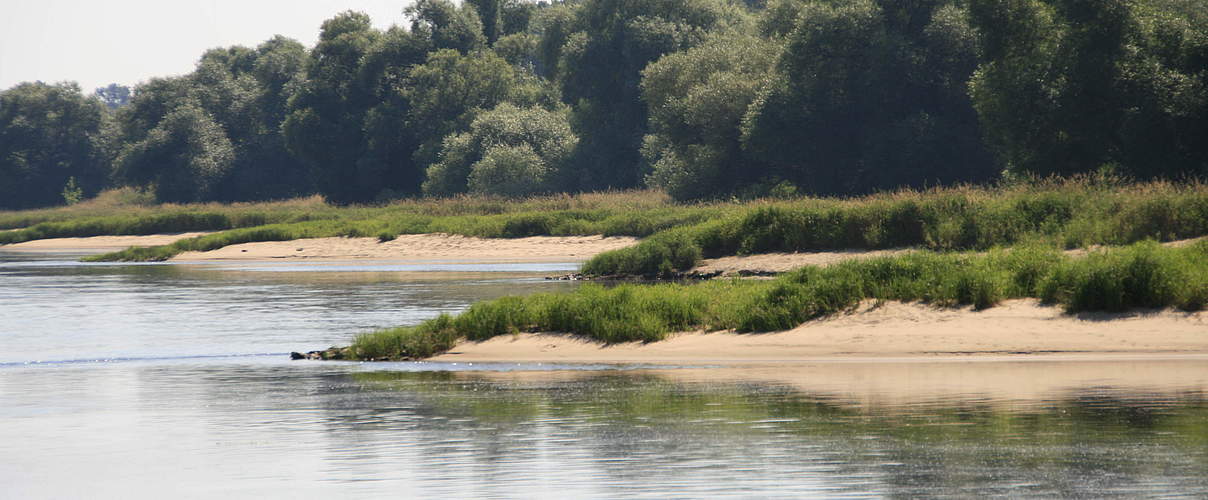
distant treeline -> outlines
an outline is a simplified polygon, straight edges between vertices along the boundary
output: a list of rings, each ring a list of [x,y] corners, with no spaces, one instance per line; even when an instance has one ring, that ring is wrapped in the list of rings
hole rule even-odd
[[[530,3],[520,0],[418,0],[404,10],[411,24],[378,31],[364,13],[344,12],[324,22],[314,48],[278,35],[254,48],[237,46],[206,51],[188,76],[152,79],[130,90],[114,84],[86,97],[76,84],[23,83],[0,93],[0,209],[68,204],[112,186],[144,186],[165,202],[265,200],[319,193],[334,203],[365,203],[407,196],[476,193],[514,196],[650,186],[681,200],[794,194],[847,195],[896,188],[984,182],[1000,178],[1102,172],[1142,179],[1208,176],[1208,5],[1199,0],[593,0]]]

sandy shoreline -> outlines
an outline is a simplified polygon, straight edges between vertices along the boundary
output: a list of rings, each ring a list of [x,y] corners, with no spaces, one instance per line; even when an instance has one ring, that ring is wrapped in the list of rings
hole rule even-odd
[[[432,361],[461,362],[499,362],[503,361],[550,362],[667,363],[748,363],[791,362],[803,360],[945,358],[997,357],[1001,358],[1046,357],[1100,358],[1141,355],[1208,355],[1208,312],[1151,311],[1128,314],[1098,314],[1064,315],[1059,308],[1043,306],[1033,299],[1007,301],[997,307],[978,312],[967,309],[938,309],[919,304],[885,303],[878,306],[868,301],[858,311],[808,323],[789,331],[760,334],[686,333],[651,344],[631,343],[607,346],[580,338],[556,334],[525,334],[498,337],[484,342],[464,343]]]
[[[376,238],[321,238],[275,242],[261,242],[233,245],[207,252],[186,252],[174,257],[172,261],[191,261],[294,260],[302,261],[331,260],[441,261],[494,263],[515,262],[582,262],[601,252],[630,246],[636,243],[636,238],[619,237],[586,236],[507,238],[477,238],[444,234],[401,235],[393,241],[381,242]]]
[[[601,252],[631,246],[637,242],[636,238],[591,236],[545,237],[485,239],[443,234],[421,234],[417,235],[402,235],[393,241],[381,242],[376,238],[322,238],[238,244],[207,252],[184,252],[170,260],[180,262],[266,261],[375,261],[513,263],[582,262]],[[132,246],[149,246],[170,244],[175,241],[209,233],[185,233],[181,234],[138,236],[108,236],[46,239],[0,246],[0,251],[62,253],[99,253],[120,250]]]
[[[178,240],[209,234],[208,232],[189,232],[191,233],[164,234],[137,236],[106,236],[42,239],[7,245],[0,245],[0,251],[23,252],[71,253],[101,253],[121,250],[133,246],[153,246],[170,244]]]

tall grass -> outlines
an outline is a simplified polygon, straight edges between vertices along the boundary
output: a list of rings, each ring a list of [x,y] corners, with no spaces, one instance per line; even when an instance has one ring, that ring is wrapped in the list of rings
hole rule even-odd
[[[1092,252],[1084,257],[1070,257],[1052,247],[1032,245],[1011,249],[994,249],[987,253],[939,253],[924,251],[891,257],[851,261],[824,268],[806,267],[769,281],[722,280],[692,284],[624,285],[608,288],[590,283],[568,294],[542,294],[477,303],[458,316],[443,316],[415,326],[368,333],[357,337],[352,347],[353,355],[368,359],[417,359],[448,351],[460,339],[483,340],[500,335],[536,331],[566,332],[608,343],[661,340],[675,331],[733,329],[742,333],[790,329],[805,322],[855,308],[862,300],[920,301],[938,306],[970,306],[983,310],[1011,298],[1033,297],[1071,312],[1174,307],[1191,311],[1208,306],[1208,240],[1182,248],[1166,248],[1152,241]]]
[[[1034,241],[1069,248],[1098,244],[1119,245],[1149,239],[1162,241],[1208,235],[1208,184],[1168,182],[1122,185],[1081,178],[992,188],[965,187],[888,193],[851,199],[758,200],[745,203],[674,204],[661,192],[641,191],[548,196],[517,200],[485,197],[404,200],[381,206],[335,207],[314,198],[269,203],[148,206],[142,202],[122,202],[117,194],[92,201],[91,211],[72,207],[40,211],[0,213],[0,227],[24,227],[0,233],[0,244],[54,237],[224,231],[201,242],[186,242],[145,250],[133,250],[102,257],[107,260],[161,259],[198,245],[210,249],[226,244],[253,241],[257,235],[280,239],[334,236],[370,236],[386,242],[402,234],[445,233],[482,237],[593,235],[645,237],[645,241],[634,247],[601,254],[584,265],[587,274],[669,276],[692,268],[703,258],[771,252],[917,247],[939,251],[985,249]],[[260,226],[264,231],[243,231]]]
[[[898,192],[851,199],[804,199],[792,201],[758,201],[731,211],[718,218],[655,235],[639,245],[599,255],[583,267],[587,273],[599,275],[637,274],[665,275],[692,268],[701,257],[839,249],[875,249],[899,247],[917,247],[935,250],[978,250],[1029,242],[1041,242],[1072,248],[1097,244],[1118,245],[1149,239],[1164,241],[1208,235],[1208,184],[1155,182],[1132,185],[1101,184],[1085,178],[992,189],[958,188]]]
[[[90,260],[163,260],[187,250],[210,250],[237,243],[337,236],[376,237],[385,242],[404,234],[445,233],[479,237],[506,238],[549,235],[555,236],[592,235],[644,237],[674,227],[697,224],[731,210],[732,204],[675,205],[662,193],[647,191],[620,192],[549,196],[515,200],[488,197],[406,200],[387,205],[335,207],[314,198],[269,203],[233,204],[158,205],[153,211],[142,205],[92,202],[97,210],[80,212],[71,207],[44,211],[0,213],[0,225],[39,221],[31,226],[0,233],[0,245],[45,238],[220,231],[220,233],[149,248],[135,248],[96,257]]]

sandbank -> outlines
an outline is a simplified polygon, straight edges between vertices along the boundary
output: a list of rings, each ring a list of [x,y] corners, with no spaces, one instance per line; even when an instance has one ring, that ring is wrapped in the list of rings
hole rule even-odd
[[[1120,314],[1098,313],[1067,315],[1060,308],[1045,306],[1032,299],[1009,300],[996,307],[977,312],[969,308],[941,309],[922,304],[867,301],[854,311],[807,323],[791,330],[764,334],[707,333],[697,332],[677,334],[662,342],[604,345],[584,338],[550,333],[507,335],[480,342],[463,343],[432,361],[462,362],[703,363],[757,363],[820,360],[973,358],[978,357],[1016,358],[1025,357],[1100,359],[1124,356],[1208,356],[1208,313],[1165,310]]]
[[[260,242],[232,245],[208,252],[185,252],[170,259],[175,262],[282,260],[307,261],[343,261],[354,260],[506,263],[515,262],[582,262],[601,252],[626,247],[636,243],[637,239],[629,237],[579,236],[541,236],[521,238],[478,238],[444,234],[401,235],[393,241],[381,242],[376,238],[354,238],[332,237],[273,242]]]
[[[154,246],[170,244],[178,240],[209,234],[208,232],[191,232],[187,233],[129,236],[102,236],[42,239],[6,245],[0,245],[0,251],[23,252],[71,253],[101,253],[120,250],[133,246]]]
[[[509,263],[582,262],[599,253],[633,245],[639,240],[629,237],[578,236],[508,238],[478,238],[444,234],[399,235],[394,241],[381,242],[376,238],[352,238],[336,237],[248,243],[232,245],[208,252],[185,252],[170,259],[175,262],[268,261],[375,261]],[[8,245],[0,245],[0,251],[62,253],[100,253],[120,250],[133,246],[153,246],[170,244],[178,240],[209,234],[204,232],[139,236],[106,236],[44,239]]]

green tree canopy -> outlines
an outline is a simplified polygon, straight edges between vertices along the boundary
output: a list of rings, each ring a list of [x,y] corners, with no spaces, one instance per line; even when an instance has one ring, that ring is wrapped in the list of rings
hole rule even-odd
[[[103,186],[107,179],[108,171],[101,134],[106,116],[104,106],[99,99],[84,97],[78,85],[71,83],[48,84],[37,82],[20,84],[0,93],[0,207],[14,209],[62,204],[64,188],[71,178],[85,194],[93,194]]]
[[[741,121],[773,66],[779,53],[779,46],[768,40],[742,33],[731,33],[712,37],[699,47],[666,55],[645,68],[641,84],[644,98],[649,105],[649,123],[651,134],[646,136],[642,154],[653,167],[646,179],[648,185],[666,190],[676,198],[689,199],[724,195],[757,181],[764,174],[763,169],[746,159],[741,150]]]
[[[748,21],[743,8],[721,0],[587,0],[574,12],[577,31],[569,35],[560,50],[560,60],[557,72],[564,98],[574,109],[574,126],[581,138],[576,164],[579,169],[580,189],[626,188],[640,185],[643,179],[642,161],[639,151],[647,125],[647,108],[640,98],[641,71],[659,56],[698,45],[710,31],[730,28]]]
[[[815,2],[804,4],[778,63],[776,74],[758,95],[743,123],[743,145],[752,157],[769,165],[771,177],[788,180],[814,193],[854,193],[887,188],[984,181],[996,174],[967,99],[964,83],[977,65],[976,33],[964,22],[965,14],[957,3],[942,0],[901,2],[863,0],[843,3]]]
[[[1042,175],[1087,172],[1102,168],[1119,169],[1139,178],[1208,174],[1208,145],[1203,139],[1208,123],[1208,24],[1205,5],[1172,0],[1133,1],[1127,0],[1015,0],[1007,2],[976,0],[971,3],[972,20],[985,39],[985,59],[971,83],[974,104],[992,146],[1008,170]]]
[[[492,110],[480,114],[474,121],[467,132],[451,135],[444,140],[438,162],[429,167],[423,189],[426,194],[443,196],[465,192],[469,190],[499,194],[524,194],[561,189],[573,180],[565,177],[570,171],[571,155],[578,141],[568,122],[566,109],[552,111],[539,107],[520,108],[505,102]],[[476,189],[467,182],[479,164],[490,155],[490,151],[499,148],[507,149],[486,170],[501,168],[509,172],[540,172],[540,176],[529,179],[525,193],[507,193],[493,190],[482,184],[490,179],[500,178],[495,174],[479,174]],[[527,158],[530,153],[540,161],[527,163],[532,168],[514,169],[517,158]],[[516,181],[509,181],[514,188]],[[504,163],[511,166],[503,168]]]
[[[151,186],[158,200],[166,202],[194,202],[210,199],[211,191],[232,166],[235,158],[234,148],[221,127],[198,104],[190,103],[178,107],[169,113],[141,140],[128,146],[116,160],[118,177],[130,183]]]

